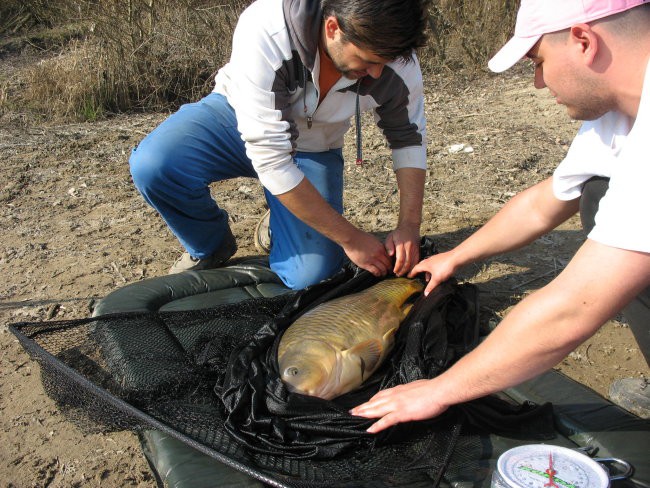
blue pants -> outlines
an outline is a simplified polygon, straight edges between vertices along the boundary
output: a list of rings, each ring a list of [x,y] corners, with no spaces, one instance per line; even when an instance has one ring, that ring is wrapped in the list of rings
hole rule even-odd
[[[155,129],[133,150],[129,162],[134,183],[144,198],[162,217],[183,246],[195,258],[206,258],[218,250],[228,225],[228,214],[211,198],[209,183],[237,177],[257,177],[251,161],[246,155],[244,143],[238,130],[235,112],[223,95],[212,93],[198,102],[184,105]],[[300,289],[329,277],[342,267],[345,257],[342,248],[298,219],[265,189],[265,196],[271,212],[272,247],[269,259],[271,268],[291,289]],[[332,207],[339,212],[343,213],[343,158],[341,149],[315,153],[297,152],[294,157],[295,163]]]

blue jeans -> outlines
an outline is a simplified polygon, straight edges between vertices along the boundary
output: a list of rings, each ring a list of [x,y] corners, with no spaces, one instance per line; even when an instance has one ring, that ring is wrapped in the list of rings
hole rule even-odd
[[[228,214],[211,198],[209,183],[237,177],[258,178],[251,161],[246,155],[244,143],[238,130],[235,112],[223,95],[212,93],[196,103],[186,104],[164,121],[134,149],[129,160],[131,173],[135,185],[148,203],[157,210],[182,245],[194,258],[207,258],[219,248],[228,225]],[[328,278],[343,266],[345,256],[342,248],[297,218],[274,196],[265,190],[265,196],[271,212],[270,224],[272,244],[269,260],[271,268],[291,289],[300,289]],[[295,163],[331,206],[341,214],[343,210],[343,158],[341,149],[315,153],[297,152],[294,157]]]

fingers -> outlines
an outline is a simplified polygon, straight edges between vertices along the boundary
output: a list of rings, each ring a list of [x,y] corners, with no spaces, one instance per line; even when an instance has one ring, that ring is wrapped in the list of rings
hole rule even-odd
[[[402,276],[408,269],[404,270],[405,262],[403,248],[402,246],[397,245],[393,237],[393,235],[391,232],[386,239],[385,244],[388,256],[395,258],[393,269],[393,273],[397,276]]]
[[[418,262],[419,256],[419,250],[414,250],[403,248],[398,248],[397,255],[394,266],[393,271],[397,276],[407,275],[411,276],[410,272],[413,266]]]
[[[409,257],[407,252],[405,252],[403,247],[398,249],[396,254],[395,263],[393,269],[394,275],[401,276],[408,272],[410,268],[410,262]]]
[[[412,278],[424,271],[426,280],[428,282],[425,288],[424,293],[425,296],[429,294],[433,289],[443,281],[439,275],[434,276],[431,271],[436,266],[432,266],[431,258],[420,261],[417,265],[412,268],[408,276]]]
[[[424,293],[425,296],[428,296],[430,292],[434,290],[439,283],[437,280],[435,280],[431,279],[431,275],[428,274],[427,278],[428,282],[423,293]]]
[[[432,280],[432,274],[425,269],[421,269],[424,267],[422,265],[423,261],[417,265],[413,268],[411,270],[408,275],[409,278],[414,278],[419,274],[423,272],[425,273],[425,280],[428,282],[423,292],[426,297],[439,283],[437,280]]]
[[[369,433],[377,433],[383,430],[399,423],[399,421],[393,414],[388,414],[370,426],[366,431]]]
[[[391,257],[395,255],[396,249],[395,243],[391,236],[389,235],[386,240],[385,244],[385,248],[388,256]]]
[[[409,274],[409,277],[413,277],[422,272],[427,271],[427,265],[426,267],[427,259],[424,259],[415,265],[411,270]]]
[[[370,257],[369,261],[366,265],[361,267],[365,269],[377,277],[384,276],[388,273],[391,268],[391,261],[386,252],[384,247],[382,245],[381,251]]]
[[[370,426],[366,431],[370,433],[376,433],[380,431],[404,421],[408,419],[404,415],[404,409],[398,406],[399,398],[394,397],[394,389],[389,389],[378,393],[367,402],[352,409],[348,412],[352,415],[369,418],[379,418],[379,420]]]
[[[402,276],[404,273],[403,269],[404,265],[404,259],[400,257],[396,258],[395,263],[393,267],[393,273],[397,276]]]
[[[382,390],[377,393],[367,401],[351,409],[350,414],[354,415],[372,418],[373,417],[380,417],[391,410],[385,410],[389,399],[389,394],[394,389],[385,389],[387,390]]]
[[[378,277],[386,275],[392,267],[392,259],[389,257],[387,249],[383,243],[373,236],[362,231],[359,231],[344,248],[344,250],[351,261],[361,268]]]
[[[380,267],[372,264],[368,264],[364,269],[365,269],[378,278],[387,274],[387,271]]]
[[[419,260],[419,246],[412,241],[397,242],[390,235],[386,242],[388,246],[389,242],[394,250],[395,262],[393,268],[394,275],[401,276],[406,275]]]

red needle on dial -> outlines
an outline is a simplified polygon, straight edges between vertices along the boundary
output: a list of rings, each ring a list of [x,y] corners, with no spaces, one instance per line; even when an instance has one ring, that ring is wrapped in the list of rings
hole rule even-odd
[[[548,474],[549,478],[549,482],[544,484],[544,487],[556,488],[560,488],[558,486],[554,481],[554,476],[558,473],[554,470],[553,465],[553,460],[552,453],[549,453],[549,466],[547,470],[545,472]]]

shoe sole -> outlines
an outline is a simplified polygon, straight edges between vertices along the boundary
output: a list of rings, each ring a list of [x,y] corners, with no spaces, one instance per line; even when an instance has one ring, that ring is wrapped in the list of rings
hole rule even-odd
[[[226,242],[222,243],[222,247],[216,253],[222,255],[218,258],[215,258],[214,255],[206,260],[202,260],[203,263],[200,262],[193,266],[185,268],[178,268],[176,266],[180,259],[169,269],[168,274],[174,274],[181,273],[185,271],[196,271],[221,268],[226,265],[229,260],[236,254],[238,247],[234,236],[231,231],[225,238]]]
[[[263,225],[267,228],[267,236],[268,234],[269,223],[270,215],[270,209],[266,211],[266,212],[257,224],[254,231],[254,246],[259,252],[269,254],[270,252],[270,241],[268,245],[260,240],[260,231]]]

